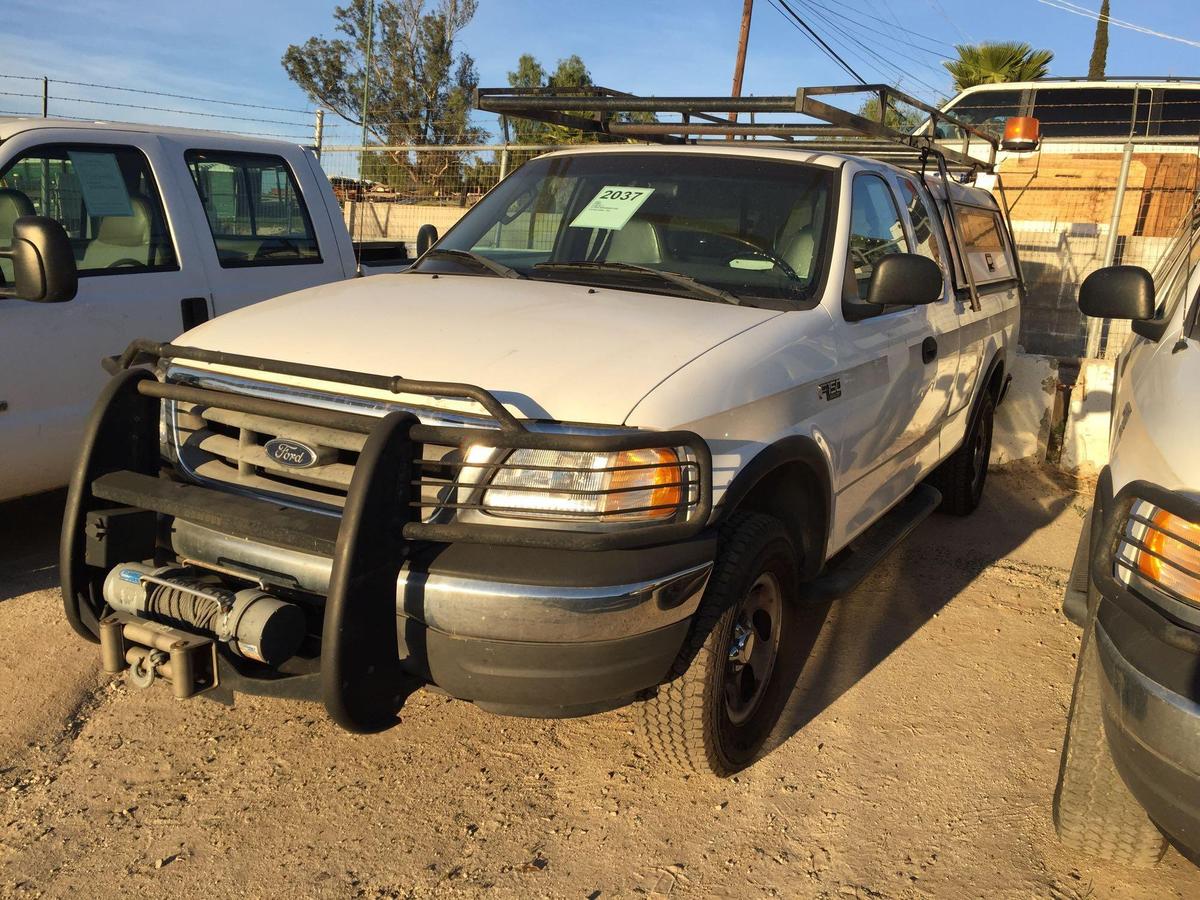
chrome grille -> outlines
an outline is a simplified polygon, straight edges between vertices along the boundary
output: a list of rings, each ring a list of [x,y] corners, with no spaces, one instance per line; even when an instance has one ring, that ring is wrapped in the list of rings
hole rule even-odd
[[[166,448],[184,474],[196,479],[278,499],[289,504],[335,513],[343,508],[358,458],[367,440],[367,435],[230,410],[219,406],[170,401],[164,404]],[[356,398],[294,391],[270,385],[190,372],[169,372],[168,380],[309,405],[333,407],[380,417],[402,406]],[[328,461],[304,469],[281,465],[268,454],[266,444],[273,439],[292,440],[323,451]],[[421,480],[420,492],[425,522],[432,519],[457,474],[457,467],[447,467],[441,479],[428,470]],[[444,460],[457,447],[424,445],[421,456],[428,461]],[[454,424],[488,425],[486,421],[458,420]]]

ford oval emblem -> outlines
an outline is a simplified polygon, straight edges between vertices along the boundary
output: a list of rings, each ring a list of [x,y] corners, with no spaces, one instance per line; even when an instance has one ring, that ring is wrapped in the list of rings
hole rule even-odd
[[[319,457],[317,451],[301,442],[288,439],[277,438],[269,441],[264,445],[265,451],[270,459],[279,464],[291,468],[309,468],[314,466],[318,463]]]

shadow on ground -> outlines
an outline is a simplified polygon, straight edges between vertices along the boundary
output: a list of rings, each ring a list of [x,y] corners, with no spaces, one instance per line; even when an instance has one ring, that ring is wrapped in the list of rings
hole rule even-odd
[[[1070,563],[1040,558],[1036,538],[1027,546],[1035,532],[1049,525],[1079,497],[1061,487],[1053,488],[1045,471],[1021,466],[991,474],[981,506],[972,515],[969,529],[961,518],[936,513],[925,522],[847,597],[805,610],[801,627],[804,637],[784,676],[797,680],[782,717],[766,746],[766,754],[775,750],[872,671],[940,611],[989,566],[1021,549],[1028,564],[1064,567]]]
[[[57,491],[0,504],[0,602],[28,593],[53,587],[58,584],[58,542],[65,500],[65,491]]]

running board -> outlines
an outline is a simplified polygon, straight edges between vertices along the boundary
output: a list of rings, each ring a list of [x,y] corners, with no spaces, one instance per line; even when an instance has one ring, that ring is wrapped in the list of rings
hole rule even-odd
[[[801,586],[801,601],[807,604],[820,604],[840,598],[855,588],[861,580],[941,504],[942,496],[938,490],[927,484],[920,484],[909,495],[841,552],[835,556],[822,575],[812,582]]]

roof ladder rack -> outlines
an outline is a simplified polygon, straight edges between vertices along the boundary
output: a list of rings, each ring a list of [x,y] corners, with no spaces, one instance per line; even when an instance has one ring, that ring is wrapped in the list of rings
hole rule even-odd
[[[481,88],[476,91],[475,106],[484,111],[579,129],[585,133],[668,144],[701,143],[714,138],[780,141],[803,151],[853,154],[874,159],[924,174],[928,160],[934,157],[943,186],[947,218],[974,309],[980,308],[977,286],[963,251],[963,238],[948,188],[952,173],[968,179],[980,172],[994,173],[1000,143],[995,135],[885,84],[798,87],[794,95],[737,97],[696,96],[642,97],[598,86],[567,88]],[[908,134],[886,125],[886,114],[898,102],[929,115],[930,125],[925,134]],[[878,121],[833,105],[820,98],[851,97],[861,103],[864,98],[878,101]],[[953,149],[936,139],[939,123],[955,127],[962,136],[962,149]],[[809,121],[754,122],[755,114],[795,114]],[[989,149],[986,161],[969,155],[971,140],[981,141]],[[734,112],[750,114],[749,123],[729,119]],[[660,116],[678,117],[678,121],[661,121]]]

